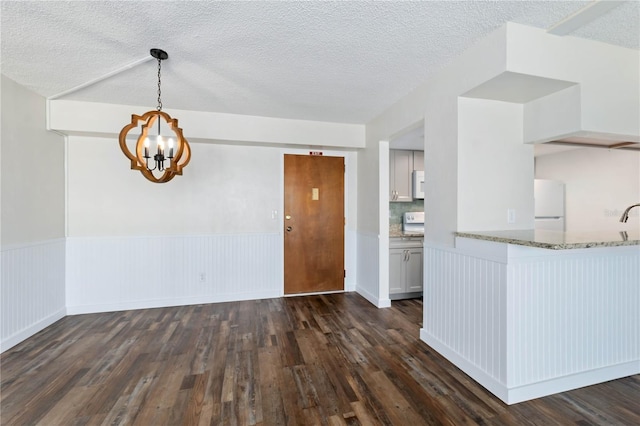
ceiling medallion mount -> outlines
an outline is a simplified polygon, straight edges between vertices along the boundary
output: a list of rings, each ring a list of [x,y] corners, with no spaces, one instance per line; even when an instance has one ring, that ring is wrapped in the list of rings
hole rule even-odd
[[[163,49],[150,49],[150,55],[158,60],[158,93],[156,110],[150,110],[141,115],[132,114],[131,122],[122,129],[119,135],[119,143],[123,153],[131,160],[131,169],[140,171],[149,180],[156,183],[164,183],[169,181],[177,175],[182,175],[182,169],[189,163],[191,154],[188,142],[184,137],[177,119],[162,111],[161,90],[161,61],[168,58],[168,54]],[[133,152],[127,147],[128,135],[134,128],[139,130],[128,140],[132,142],[134,137],[138,134]],[[150,149],[155,149],[155,154],[150,155]],[[150,166],[148,160],[152,160]],[[175,147],[173,137],[175,137]]]
[[[154,49],[150,49],[150,55],[155,58],[159,60],[164,60],[168,59],[168,55],[165,51],[161,49],[153,48]]]

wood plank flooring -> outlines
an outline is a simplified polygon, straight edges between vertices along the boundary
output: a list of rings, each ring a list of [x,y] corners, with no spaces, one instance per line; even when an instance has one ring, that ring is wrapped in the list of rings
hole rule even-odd
[[[418,339],[423,314],[421,300],[396,301],[390,309],[377,309],[356,293],[347,293],[69,316],[6,352],[1,356],[0,421],[2,425],[407,425],[640,425],[640,376],[635,376],[510,406],[507,406]]]

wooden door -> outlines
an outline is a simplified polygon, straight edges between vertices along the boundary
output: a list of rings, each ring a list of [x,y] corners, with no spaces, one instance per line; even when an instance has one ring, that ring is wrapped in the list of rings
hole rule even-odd
[[[344,157],[292,155],[284,155],[284,294],[293,294],[344,290]]]

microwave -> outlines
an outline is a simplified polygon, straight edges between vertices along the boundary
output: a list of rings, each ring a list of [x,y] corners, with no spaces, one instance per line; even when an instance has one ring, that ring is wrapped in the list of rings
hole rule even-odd
[[[414,199],[424,199],[424,171],[420,171],[414,170],[413,173],[413,183],[412,187],[413,195],[412,193]]]

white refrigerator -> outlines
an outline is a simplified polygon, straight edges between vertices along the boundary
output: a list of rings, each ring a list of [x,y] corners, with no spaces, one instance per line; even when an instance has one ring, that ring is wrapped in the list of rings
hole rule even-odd
[[[535,222],[535,229],[565,231],[565,186],[563,182],[553,180],[541,179],[534,179],[534,186]]]

